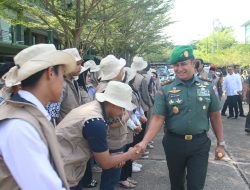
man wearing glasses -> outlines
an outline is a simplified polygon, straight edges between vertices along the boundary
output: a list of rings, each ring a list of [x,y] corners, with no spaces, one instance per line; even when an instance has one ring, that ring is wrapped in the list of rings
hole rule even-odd
[[[137,148],[140,148],[142,152],[147,145],[156,135],[164,124],[165,131],[165,135],[162,141],[166,155],[171,185],[171,190],[184,190],[185,179],[187,179],[187,190],[198,190],[203,189],[205,181],[207,170],[209,153],[211,142],[207,135],[207,131],[209,130],[209,121],[210,121],[217,140],[217,146],[215,152],[215,159],[221,159],[224,155],[224,143],[223,129],[220,112],[220,103],[214,92],[211,84],[201,79],[194,75],[194,69],[195,65],[194,61],[193,50],[191,46],[177,46],[174,50],[170,58],[170,63],[173,67],[176,74],[176,78],[173,81],[162,87],[155,99],[152,119],[147,132],[141,143],[137,144]]]

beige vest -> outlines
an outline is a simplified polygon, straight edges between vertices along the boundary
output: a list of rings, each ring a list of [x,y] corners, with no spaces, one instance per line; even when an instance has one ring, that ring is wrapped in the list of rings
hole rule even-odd
[[[107,86],[109,81],[100,81],[100,82],[96,88],[96,93],[100,93],[104,92]]]
[[[60,147],[61,154],[64,162],[64,167],[66,174],[67,180],[70,186],[72,187],[77,185],[83,176],[85,172],[87,162],[90,157],[90,151],[87,140],[83,137],[82,132],[84,125],[85,121],[94,118],[103,118],[102,111],[100,103],[96,101],[93,101],[88,103],[74,109],[60,122],[56,128],[56,133]]]
[[[136,90],[137,90],[140,95],[142,109],[145,111],[148,111],[149,110],[149,106],[142,100],[142,96],[143,94],[141,93],[146,93],[141,91],[143,91],[142,88],[142,83],[144,78],[141,74],[137,73],[136,74],[133,85]]]
[[[88,92],[84,90],[82,86],[79,86],[79,88],[81,95],[81,100],[82,104],[85,104],[89,102],[93,101],[93,99],[89,94]]]
[[[63,91],[63,99],[61,103],[59,115],[59,118],[57,118],[57,123],[58,123],[73,109],[81,105],[82,104],[80,91],[79,88],[77,93],[77,91],[72,81],[72,80],[65,78],[64,86]]]
[[[48,120],[36,107],[29,103],[20,102],[9,100],[0,106],[0,121],[7,119],[21,119],[29,123],[33,126],[40,136],[43,141],[47,146],[49,150],[51,163],[55,169],[58,175],[61,179],[64,186],[68,188],[68,184],[67,183],[62,160],[59,151],[59,147],[57,142],[55,133],[53,125]],[[3,158],[0,155],[0,185],[1,189],[12,190],[20,189],[18,185],[4,162]],[[31,178],[26,180],[32,180]]]
[[[125,145],[127,144],[127,139],[126,141],[128,130],[126,125],[121,125],[120,127],[114,128],[110,128],[109,126],[107,133],[107,139],[108,145],[110,150],[120,149],[121,148]],[[96,89],[96,93],[99,93],[104,92],[107,86],[109,81],[101,81],[98,85]]]

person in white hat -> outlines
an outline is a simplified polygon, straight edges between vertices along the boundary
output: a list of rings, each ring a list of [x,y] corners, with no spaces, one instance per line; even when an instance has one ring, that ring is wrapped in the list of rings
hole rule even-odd
[[[125,83],[129,85],[132,89],[132,102],[136,105],[135,109],[129,112],[129,118],[127,122],[128,130],[127,139],[127,143],[125,147],[125,152],[129,150],[129,148],[134,146],[133,139],[134,135],[140,133],[142,129],[141,127],[141,123],[137,117],[136,112],[139,111],[140,107],[140,96],[135,89],[132,84],[134,79],[136,75],[136,71],[128,67],[124,67],[125,75]],[[121,187],[126,188],[135,188],[137,184],[137,180],[136,182],[132,177],[132,171],[137,171],[137,172],[141,171],[141,165],[140,168],[138,163],[136,167],[136,165],[132,160],[128,160],[122,168],[120,177],[120,181],[119,183]]]
[[[100,65],[100,76],[101,80],[96,89],[96,92],[104,92],[106,87],[110,81],[122,81],[124,78],[124,68],[126,64],[125,60],[121,58],[119,59],[117,58],[113,55],[109,55],[107,56],[101,60]],[[124,149],[124,147],[127,143],[127,136],[128,130],[126,124],[127,121],[129,117],[127,110],[125,113],[122,117],[119,117],[109,121],[108,135],[108,143],[110,150],[111,153],[122,153]],[[104,189],[113,189],[116,184],[118,184],[121,170],[120,168],[110,168],[112,169],[104,170],[102,172],[101,178],[101,182],[100,186]]]
[[[88,68],[90,69],[90,73],[91,83],[95,89],[98,85],[99,81],[98,79],[100,74],[100,66],[95,63],[95,61],[91,60],[87,60],[89,61],[84,62],[84,67]]]
[[[142,128],[143,130],[139,134],[135,136],[135,142],[139,143],[143,138],[145,133],[147,123],[146,122],[150,120],[150,110],[153,105],[152,97],[151,96],[153,79],[152,78],[148,73],[147,75],[147,71],[149,68],[149,64],[140,57],[135,56],[131,65],[131,68],[134,69],[137,73],[133,83],[134,88],[138,91],[141,97],[141,107],[143,110],[145,117],[142,114],[141,120],[142,124]],[[146,155],[141,158],[148,158],[148,155]]]
[[[58,145],[54,129],[50,121],[50,116],[44,107],[50,102],[57,102],[60,98],[63,86],[63,74],[72,72],[76,68],[76,63],[73,57],[67,53],[57,50],[53,44],[37,44],[23,50],[14,57],[15,64],[4,77],[6,87],[10,87],[21,82],[21,90],[0,106],[0,185],[1,189],[13,189],[38,190],[51,189],[58,190],[67,189],[68,186]]]
[[[119,59],[117,58],[113,55],[109,55],[107,56],[101,60],[100,65],[100,73],[99,78],[101,79],[96,89],[96,92],[103,92],[105,89],[109,81],[122,81],[124,74],[123,68],[125,67],[126,63],[126,61],[125,60],[121,58]]]
[[[133,110],[136,106],[131,102],[132,98],[132,89],[126,84],[116,81],[110,81],[107,86],[105,92],[101,93],[96,93],[96,100],[90,102],[72,110],[59,124],[56,129],[57,138],[60,144],[60,148],[64,162],[64,166],[66,173],[67,179],[72,190],[73,189],[78,189],[79,182],[85,172],[86,164],[92,153],[95,159],[103,169],[108,169],[117,166],[126,161],[137,159],[139,156],[134,148],[131,148],[128,152],[121,154],[110,154],[108,143],[107,141],[109,120],[123,114],[125,110]],[[100,189],[102,190],[106,189],[113,190],[114,186],[112,188],[108,188],[101,186]]]
[[[73,109],[81,105],[82,105],[82,100],[81,95],[78,84],[76,80],[81,72],[82,72],[88,69],[86,68],[81,66],[82,62],[83,62],[82,59],[79,54],[78,50],[76,48],[72,48],[68,49],[62,50],[67,53],[68,53],[74,57],[77,64],[77,65],[74,71],[64,76],[64,85],[62,97],[62,101],[60,107],[59,117],[56,118],[56,122],[57,124]]]

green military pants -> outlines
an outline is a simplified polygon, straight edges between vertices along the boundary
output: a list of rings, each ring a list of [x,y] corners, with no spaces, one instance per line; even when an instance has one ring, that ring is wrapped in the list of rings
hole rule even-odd
[[[171,190],[185,190],[184,183],[185,185],[185,176],[187,181],[187,190],[202,190],[204,186],[206,177],[208,162],[209,152],[211,144],[211,140],[208,138],[206,134],[203,135],[188,141],[183,138],[179,137],[166,133],[164,137],[162,142],[163,144],[166,157],[171,185]]]

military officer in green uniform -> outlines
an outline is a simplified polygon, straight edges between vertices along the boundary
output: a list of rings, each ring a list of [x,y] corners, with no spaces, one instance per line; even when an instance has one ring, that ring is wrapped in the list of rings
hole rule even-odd
[[[207,82],[200,79],[194,75],[194,69],[195,65],[194,61],[193,50],[191,46],[178,46],[174,49],[170,59],[170,64],[173,65],[176,76],[174,80],[163,86],[156,97],[154,105],[153,116],[147,132],[142,142],[136,145],[141,151],[145,150],[147,145],[155,136],[164,124],[165,130],[165,135],[163,139],[163,144],[166,155],[166,157],[171,185],[171,190],[184,190],[185,179],[187,179],[187,190],[201,190],[204,186],[207,170],[209,153],[211,142],[207,135],[210,122],[217,139],[217,146],[215,152],[215,159],[220,160],[224,155],[224,143],[223,129],[220,112],[220,103],[215,94],[214,93],[212,85]]]

